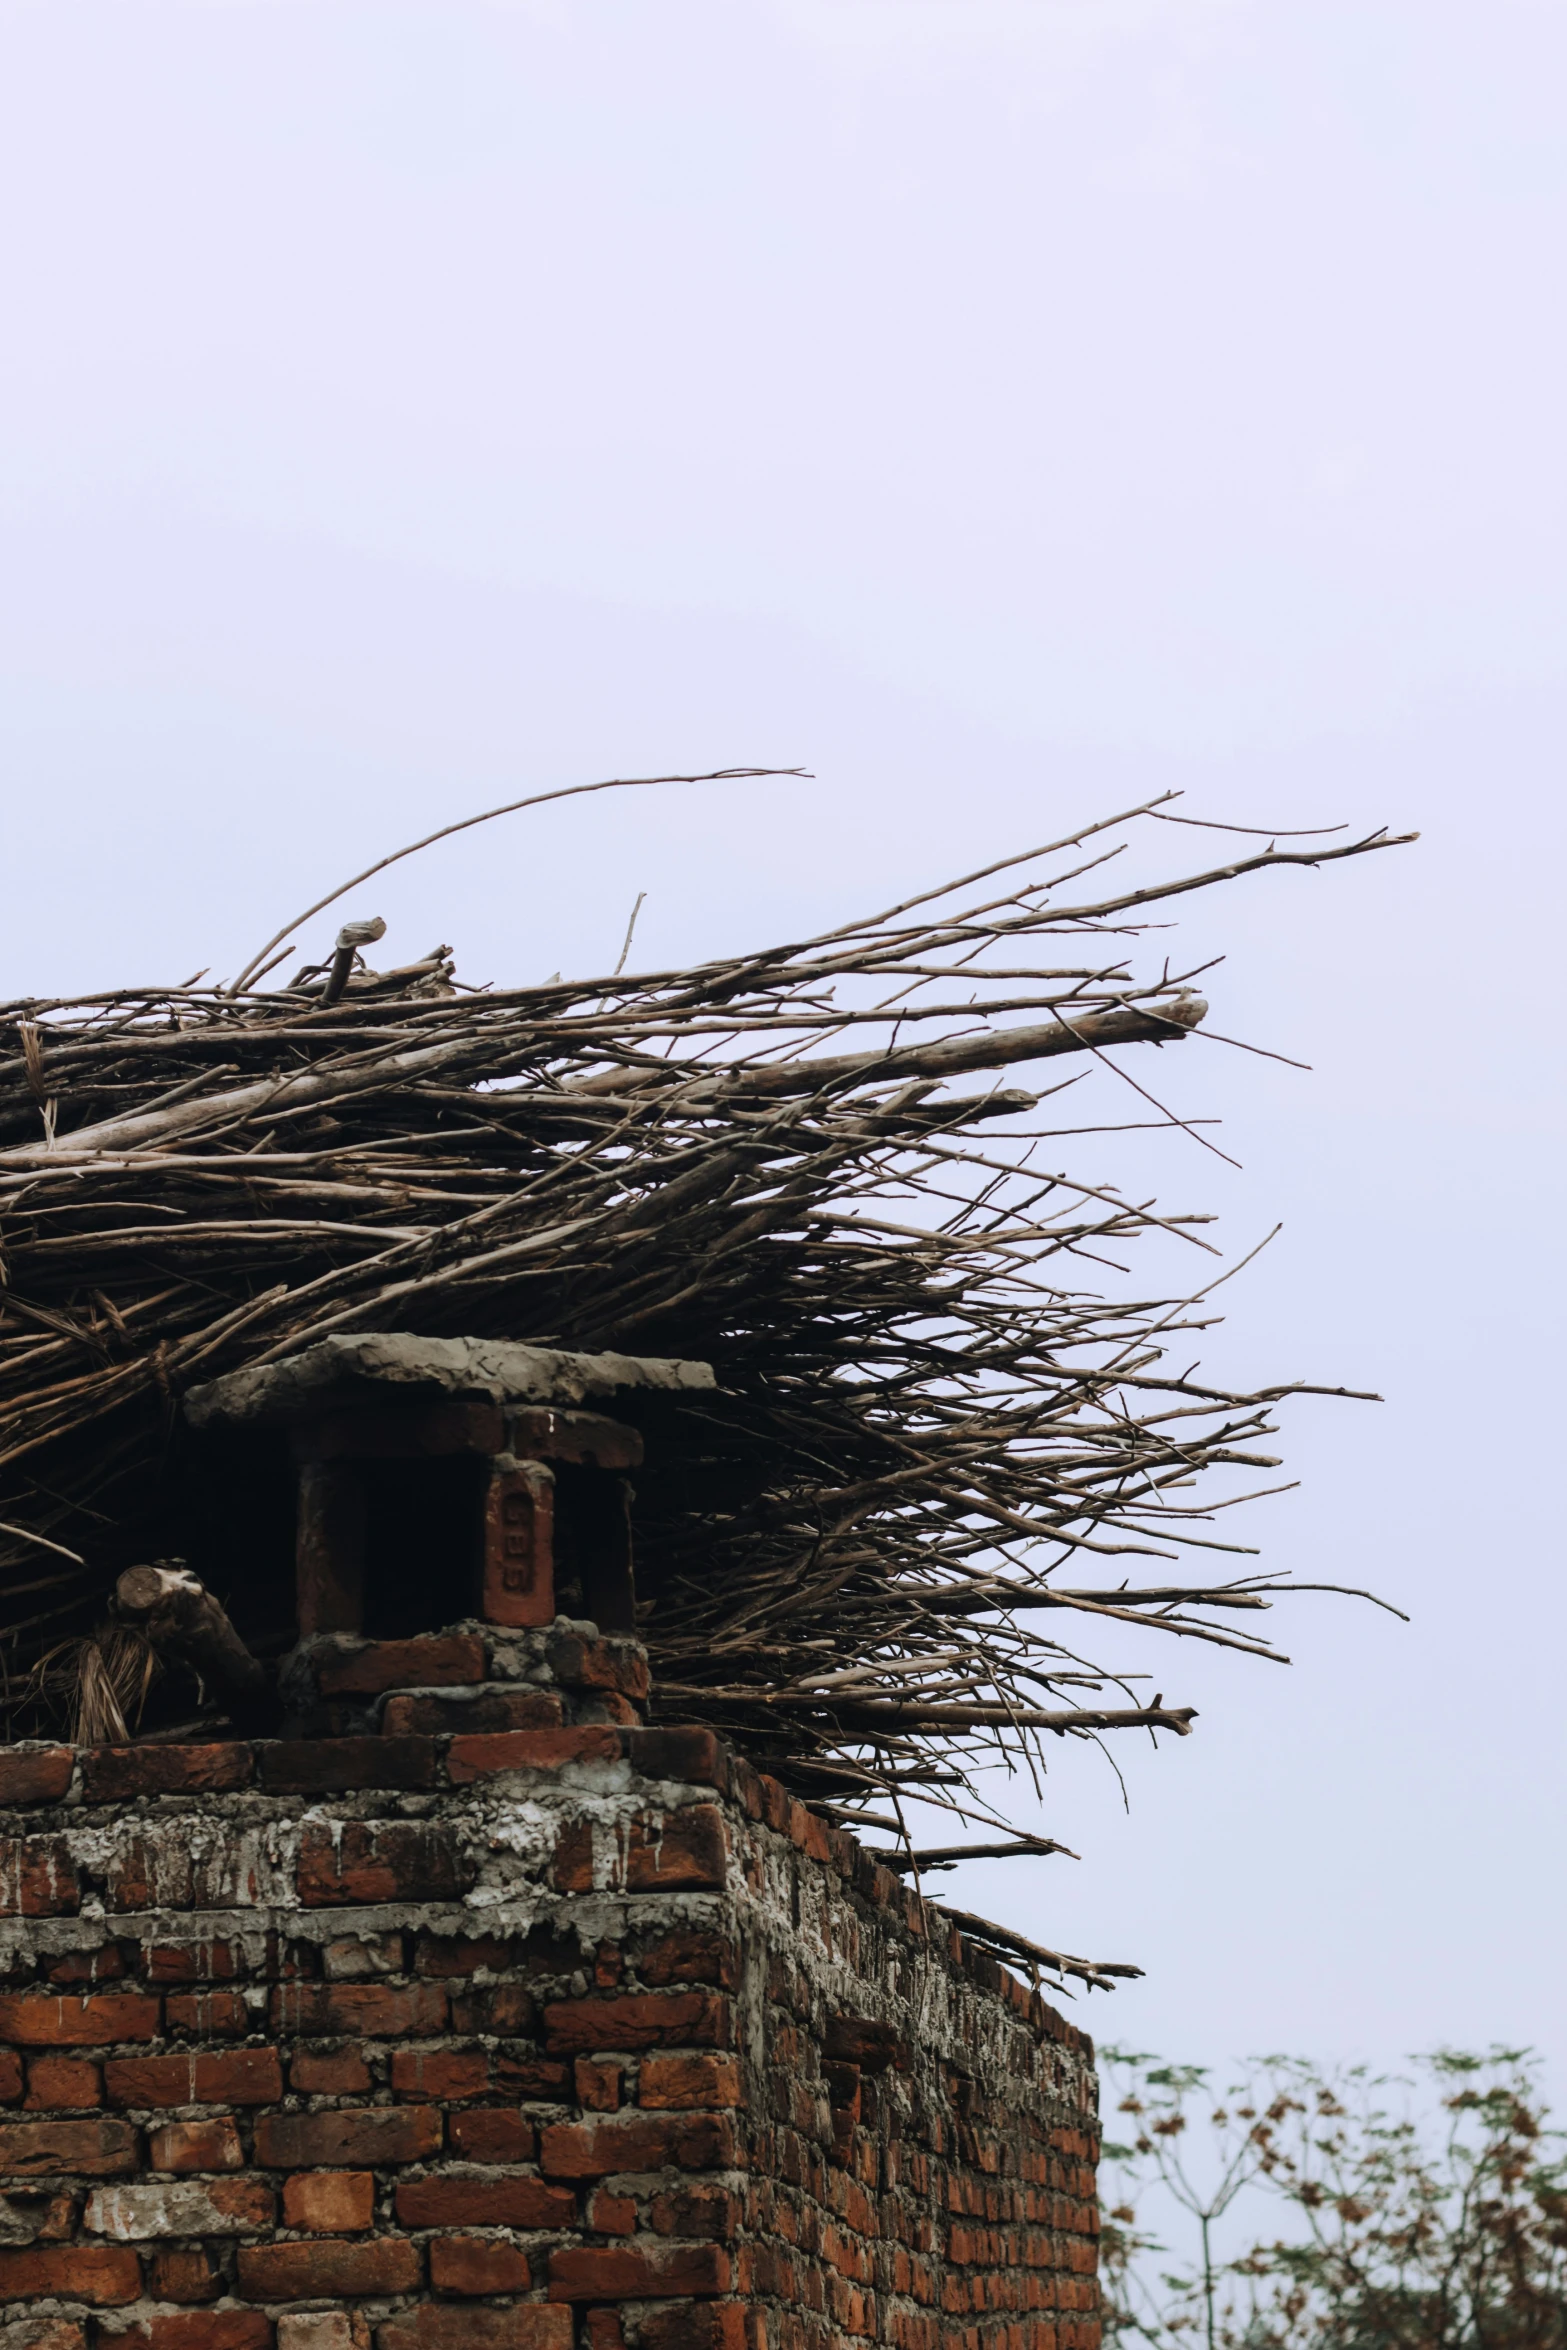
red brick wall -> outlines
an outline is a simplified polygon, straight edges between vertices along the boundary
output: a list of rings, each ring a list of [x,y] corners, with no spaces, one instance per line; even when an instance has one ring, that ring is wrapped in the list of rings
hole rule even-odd
[[[386,1732],[222,1746],[0,1752],[0,2350],[459,2350],[826,2350],[865,2341],[911,2350],[1095,2350],[1092,2046],[854,1845],[699,1730],[647,1729],[602,1715],[633,1708],[640,1689],[628,1644],[578,1642],[552,1686],[540,1639],[499,1659],[513,1681],[477,1701],[536,1727],[444,1731],[431,1660],[344,1642],[351,1701],[377,1707]],[[389,1675],[425,1690],[382,1701]]]

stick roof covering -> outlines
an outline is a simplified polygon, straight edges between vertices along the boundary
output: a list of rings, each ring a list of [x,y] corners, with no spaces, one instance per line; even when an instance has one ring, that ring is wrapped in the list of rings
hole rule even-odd
[[[1267,841],[1224,865],[1118,893],[1109,859],[1129,827],[1168,820],[1156,801],[828,934],[688,969],[464,992],[445,948],[401,972],[354,975],[334,1003],[320,971],[271,992],[189,985],[0,1007],[0,1616],[11,1689],[43,1650],[92,1624],[145,1527],[186,1390],[240,1366],[279,1361],[334,1332],[407,1331],[711,1362],[718,1389],[671,1400],[638,1492],[638,1590],[665,1712],[715,1722],[806,1790],[849,1806],[914,1790],[974,1815],[971,1770],[988,1756],[1037,1757],[1044,1734],[1188,1726],[1191,1713],[1106,1679],[1078,1651],[1107,1620],[1275,1655],[1251,1627],[1275,1583],[1236,1573],[1225,1469],[1270,1479],[1273,1408],[1299,1381],[1233,1395],[1188,1372],[1221,1262],[1193,1246],[1188,1294],[1131,1298],[1111,1265],[1145,1232],[1196,1236],[1199,1224],[1062,1169],[1060,1135],[1095,1132],[1063,1085],[1111,1055],[1132,1086],[1102,1124],[1161,1123],[1159,1053],[1205,1017],[1194,974],[1131,968],[1150,908],[1244,875],[1365,855],[1391,839]]]

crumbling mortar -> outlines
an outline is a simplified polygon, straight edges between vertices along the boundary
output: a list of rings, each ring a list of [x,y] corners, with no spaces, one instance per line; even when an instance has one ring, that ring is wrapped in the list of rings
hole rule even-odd
[[[897,2022],[898,1988],[877,1983],[881,1997],[868,2007],[865,1994],[872,1977],[845,1964],[834,1949],[833,1924],[852,1916],[862,1933],[880,1931],[919,1957],[921,1999],[917,2047],[925,2057],[978,2059],[988,2090],[1012,2104],[1035,2094],[1032,2083],[1019,2079],[1016,2059],[1026,2051],[1030,2073],[1040,2039],[1020,2017],[996,2011],[944,1957],[862,1903],[853,1892],[821,1881],[816,1887],[815,1916],[819,1931],[814,1941],[793,1923],[793,1906],[778,1899],[779,1879],[803,1876],[792,1847],[784,1837],[756,1823],[748,1831],[770,1844],[768,1875],[759,1898],[742,1879],[736,1898],[742,1912],[755,1912],[759,1937],[767,1939],[769,1927],[786,1934],[810,1969],[823,2006],[844,2008],[888,2022]]]
[[[122,1833],[179,1838],[203,1817],[233,1836],[330,1828],[438,1816],[464,1842],[479,1878],[461,1898],[302,1907],[294,1889],[264,1909],[145,1910],[67,1917],[8,1924],[0,1948],[30,1957],[118,1942],[237,1942],[256,1971],[278,1973],[268,1937],[323,1954],[335,1944],[406,1935],[401,1968],[363,1967],[341,1979],[415,1983],[413,1935],[524,1937],[543,1929],[582,1964],[542,1977],[531,1959],[525,1972],[536,1997],[587,1997],[601,1947],[626,1950],[623,1990],[638,1982],[634,1953],[651,1937],[679,1929],[726,1935],[739,1949],[733,2025],[755,2158],[788,2135],[787,2116],[771,2122],[769,2048],[781,2031],[803,2034],[803,2186],[779,2189],[797,2215],[789,2235],[744,2221],[735,2248],[785,2246],[805,2305],[759,2290],[748,2305],[799,2322],[804,2307],[824,2312],[820,2350],[841,2339],[855,2293],[874,2340],[889,2340],[896,2315],[979,2341],[1029,2307],[1024,2280],[1043,2263],[1068,2276],[1061,2231],[1084,2226],[1071,2200],[1035,2201],[1047,2217],[1026,2222],[1014,2208],[960,2200],[949,2206],[987,2259],[1002,2262],[992,2309],[941,2300],[949,2273],[967,2290],[974,2269],[946,2267],[947,2189],[958,2179],[1014,2190],[1056,2126],[1089,2122],[1094,2093],[1087,2043],[1060,2040],[1001,1995],[992,1961],[970,1967],[942,1919],[897,1891],[875,1901],[841,1875],[842,1847],[824,1864],[751,1815],[741,1799],[704,1785],[639,1778],[624,1759],[486,1780],[479,1789],[406,1793],[384,1790],[306,1800],[247,1792],[152,1798],[131,1807],[30,1809],[17,1824],[31,1835],[58,1827],[100,1862]],[[730,1850],[721,1887],[626,1893],[610,1881],[627,1860],[632,1822],[661,1822],[696,1804],[721,1810]],[[908,2068],[866,2078],[866,2117],[839,2166],[824,2058],[825,2028],[840,2014],[887,2025],[908,2042]],[[564,1894],[547,1880],[562,1827],[586,1823],[596,1847],[593,1891]],[[389,2050],[374,2053],[371,2087],[346,2099],[286,2091],[273,2110],[309,2113],[392,2103]],[[684,2183],[683,2172],[614,2173],[599,2184],[638,2201]],[[399,2040],[399,2049],[506,2046],[505,2033],[457,2033]],[[377,2225],[423,2245],[441,2231],[402,2226],[385,2177],[376,2191]],[[465,2235],[538,2248],[560,2234],[464,2222]],[[701,2173],[701,2185],[746,2197],[758,2174],[744,2169]],[[570,2094],[523,2098],[520,2110],[543,2118],[573,2111]],[[632,2053],[621,2062],[627,2111],[640,2110],[639,2063]],[[654,1873],[672,1848],[662,1825],[641,1829]],[[929,2271],[920,2293],[895,2289],[905,2253]],[[882,2145],[908,2148],[896,2185],[881,2181]],[[668,2303],[621,2303],[633,2345],[646,2315]],[[421,2293],[353,2303],[371,2318],[423,2297]],[[99,2316],[104,2343],[143,2305]],[[321,2297],[267,2306],[276,2312],[342,2305]],[[267,2241],[309,2243],[314,2236],[281,2226]],[[508,1970],[475,1965],[470,1982],[499,1981]],[[928,2184],[910,2185],[924,2147],[931,2167]],[[438,2175],[485,2175],[447,2157]],[[203,2310],[251,2307],[226,2293]],[[776,1966],[787,1997],[775,2004],[768,1983]],[[980,2100],[973,2124],[951,2101]],[[168,2108],[137,2113],[147,2123],[170,2119]],[[423,2162],[396,2175],[427,2176]]]

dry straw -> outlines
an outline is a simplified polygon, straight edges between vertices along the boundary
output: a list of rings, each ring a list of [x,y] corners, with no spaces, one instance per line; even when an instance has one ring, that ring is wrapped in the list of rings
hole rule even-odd
[[[282,931],[234,987],[139,988],[0,1008],[0,1400],[0,1623],[8,1629],[9,1681],[97,1618],[187,1386],[344,1330],[466,1333],[711,1360],[721,1392],[682,1409],[639,1493],[639,1590],[665,1714],[716,1722],[830,1808],[898,1830],[906,1793],[985,1817],[974,1774],[987,1759],[1039,1766],[1044,1738],[1188,1726],[1191,1714],[1085,1662],[1077,1643],[1118,1624],[1276,1656],[1255,1622],[1280,1584],[1244,1570],[1228,1512],[1249,1481],[1273,1479],[1273,1409],[1300,1381],[1231,1394],[1193,1371],[1220,1267],[1201,1225],[1062,1165],[1063,1137],[1149,1124],[1210,1137],[1160,1104],[1167,1046],[1204,1020],[1197,971],[1133,972],[1137,936],[1174,899],[1247,876],[1359,857],[1396,842],[1273,836],[1219,867],[1118,891],[1114,864],[1130,833],[1171,821],[1170,794],[820,936],[684,969],[466,992],[445,949],[377,976],[349,950],[270,993],[257,980]],[[1125,1249],[1148,1235],[1184,1240],[1201,1275],[1173,1296],[1128,1294]],[[1074,1081],[1112,1069],[1116,1108],[1085,1114]],[[1029,1071],[1030,1092],[1000,1087],[1005,1069]]]

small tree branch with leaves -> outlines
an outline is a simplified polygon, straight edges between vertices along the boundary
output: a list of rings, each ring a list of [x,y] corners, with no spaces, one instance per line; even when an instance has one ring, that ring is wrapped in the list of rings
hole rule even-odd
[[[1417,2060],[1413,2078],[1378,2076],[1363,2067],[1333,2073],[1300,2058],[1261,2059],[1218,2097],[1206,2072],[1111,2049],[1101,2058],[1132,2131],[1106,2146],[1103,2258],[1107,2341],[1170,2350],[1199,2334],[1211,2350],[1563,2350],[1567,2343],[1567,2172],[1563,2134],[1548,2127],[1536,2060],[1526,2051],[1496,2048],[1483,2055],[1443,2050]],[[1177,2257],[1139,2219],[1152,2200],[1196,2222],[1190,2255]],[[1215,2231],[1248,2191],[1247,2224],[1222,2256]]]

